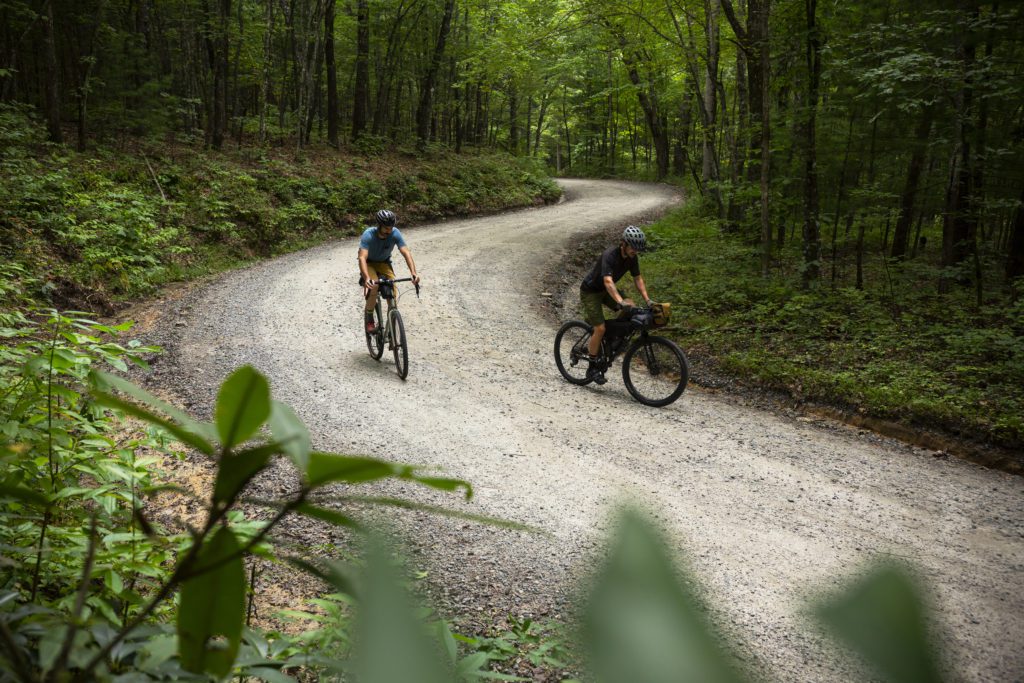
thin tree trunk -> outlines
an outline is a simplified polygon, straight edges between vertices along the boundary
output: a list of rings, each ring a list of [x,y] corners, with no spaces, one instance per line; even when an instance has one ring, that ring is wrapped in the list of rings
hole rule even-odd
[[[760,179],[761,259],[762,276],[767,277],[770,270],[772,247],[772,234],[770,220],[770,119],[769,97],[770,67],[767,41],[759,52],[759,65],[762,71],[758,84],[762,88],[760,133],[758,141],[761,154],[760,167]],[[764,34],[767,35],[768,10],[767,0],[764,0],[764,10],[762,16]]]
[[[88,98],[91,88],[91,75],[96,62],[95,49],[96,39],[104,8],[105,2],[101,1],[96,9],[95,22],[90,30],[89,47],[89,55],[79,60],[85,63],[85,68],[78,91],[78,117],[77,148],[80,153],[86,149],[88,129]]]
[[[46,63],[45,76],[45,102],[48,138],[52,143],[63,143],[63,136],[61,126],[61,103],[59,73],[57,59],[54,21],[53,0],[48,0],[46,4],[46,18],[43,22]]]
[[[935,107],[929,106],[922,111],[921,116],[915,131],[914,147],[908,169],[905,183],[901,196],[900,208],[895,227],[890,255],[894,259],[901,260],[905,258],[909,243],[909,235],[915,212],[915,200],[923,168],[935,112]]]
[[[1009,232],[1009,238],[1006,252],[1005,275],[1007,283],[1011,283],[1015,279],[1024,276],[1024,189],[1022,189],[1019,202],[1015,208]]]
[[[550,99],[550,93],[545,91],[541,99],[536,124],[534,144],[534,152],[535,156],[539,152],[541,135],[543,124]]]
[[[327,84],[327,135],[329,144],[337,148],[339,144],[339,136],[337,76],[337,70],[334,52],[334,40],[336,0],[327,0],[325,15],[324,57],[326,66]]]
[[[430,64],[421,84],[421,88],[419,106],[417,110],[417,131],[418,145],[422,147],[426,145],[430,134],[430,129],[433,112],[433,94],[435,83],[441,64],[450,30],[454,8],[454,0],[446,0],[438,37]]]
[[[352,137],[354,141],[364,133],[367,123],[367,119],[369,92],[369,63],[370,41],[369,0],[357,0],[357,40],[355,80],[353,99],[352,130]]]
[[[808,32],[806,50],[806,55],[809,78],[805,141],[804,207],[803,252],[804,257],[802,281],[805,287],[818,280],[820,273],[821,245],[819,218],[819,205],[816,148],[816,119],[821,68],[821,45],[816,20],[816,0],[805,0],[805,4]]]
[[[724,218],[724,208],[720,190],[718,184],[720,180],[715,143],[717,131],[718,104],[717,106],[719,58],[719,16],[720,4],[719,0],[705,0],[706,65],[703,108],[707,115],[703,131],[702,179],[715,204],[718,217]]]
[[[267,109],[269,105],[270,78],[273,56],[272,52],[274,23],[274,0],[266,0],[266,23],[263,46],[263,60],[259,99],[259,140],[261,145],[267,142],[266,121]]]
[[[943,267],[950,268],[963,264],[976,246],[972,243],[975,236],[976,220],[972,182],[972,139],[973,93],[972,70],[974,66],[976,49],[973,40],[966,32],[961,38],[957,51],[963,69],[964,81],[957,95],[957,145],[950,165],[951,169],[947,193],[946,214],[943,230]],[[950,279],[945,277],[940,280],[940,291],[945,293],[949,289]],[[971,15],[973,19],[977,20],[978,10],[976,1],[972,2]]]

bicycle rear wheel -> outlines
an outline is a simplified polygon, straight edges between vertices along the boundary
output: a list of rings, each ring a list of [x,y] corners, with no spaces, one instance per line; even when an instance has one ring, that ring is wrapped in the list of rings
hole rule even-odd
[[[554,353],[557,367],[562,375],[568,382],[578,385],[586,385],[592,381],[587,375],[588,363],[588,345],[593,327],[581,321],[567,321],[557,332],[554,344]]]
[[[384,350],[384,327],[381,306],[379,299],[373,313],[375,328],[375,332],[366,332],[366,340],[368,349],[370,356],[376,360],[380,360]]]
[[[403,321],[399,312],[396,308],[395,310],[390,311],[392,336],[392,348],[394,355],[396,369],[400,378],[404,380],[407,376],[408,372],[408,351]]]
[[[655,407],[662,407],[676,401],[684,390],[688,381],[688,364],[684,353],[675,343],[663,337],[649,336],[638,341],[627,350],[623,362],[623,377],[626,388],[635,399],[644,404]]]

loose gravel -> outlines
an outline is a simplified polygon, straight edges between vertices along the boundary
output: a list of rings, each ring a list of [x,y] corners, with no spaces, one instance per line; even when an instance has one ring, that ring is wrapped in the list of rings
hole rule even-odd
[[[149,382],[200,415],[208,415],[219,382],[234,368],[248,362],[270,377],[274,397],[291,405],[313,432],[315,448],[419,464],[474,484],[471,501],[409,485],[385,484],[369,490],[531,525],[544,533],[513,531],[415,511],[389,514],[390,523],[407,539],[412,563],[428,572],[428,591],[441,610],[467,630],[486,628],[508,615],[565,618],[578,580],[594,568],[618,505],[629,502],[648,509],[674,543],[711,606],[714,617],[749,669],[770,680],[843,681],[868,676],[857,661],[839,651],[806,621],[807,598],[847,580],[874,558],[894,558],[916,567],[926,583],[946,659],[957,680],[1024,681],[1024,479],[829,421],[764,410],[731,396],[691,386],[672,406],[654,410],[631,400],[614,367],[605,387],[575,387],[561,380],[551,354],[558,318],[575,317],[574,247],[588,234],[651,218],[681,198],[667,186],[606,181],[565,180],[566,202],[539,209],[404,228],[425,284],[420,300],[407,288],[401,302],[410,345],[410,377],[400,381],[389,356],[375,362],[366,352],[353,239],[347,239],[234,272],[167,302],[145,337],[166,347]],[[346,536],[309,520],[293,519],[280,534],[311,554],[328,555],[344,550]],[[287,607],[312,587],[270,572],[260,580],[260,590]],[[255,484],[260,497],[282,495],[294,487],[295,477],[284,463]]]

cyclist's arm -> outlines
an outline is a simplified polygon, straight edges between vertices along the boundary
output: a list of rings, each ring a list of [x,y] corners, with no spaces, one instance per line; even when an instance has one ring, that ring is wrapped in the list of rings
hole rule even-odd
[[[642,275],[637,275],[634,279],[635,286],[645,302],[651,301],[651,297],[647,294],[646,286]]]
[[[603,279],[605,288],[607,292],[612,298],[617,303],[621,306],[626,302],[625,298],[618,291],[614,281],[610,275],[606,275]]]
[[[398,249],[403,256],[414,282],[418,284],[419,279],[414,261],[410,250],[407,246],[403,246]]]
[[[367,265],[368,255],[368,250],[364,248],[360,248],[358,251],[358,261],[360,273],[365,282],[369,282],[369,273]]]

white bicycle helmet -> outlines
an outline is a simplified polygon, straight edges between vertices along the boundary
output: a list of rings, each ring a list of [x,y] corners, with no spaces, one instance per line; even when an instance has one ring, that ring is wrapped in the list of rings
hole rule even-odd
[[[646,237],[642,230],[635,226],[630,225],[625,228],[621,239],[629,246],[640,252],[646,251]]]

